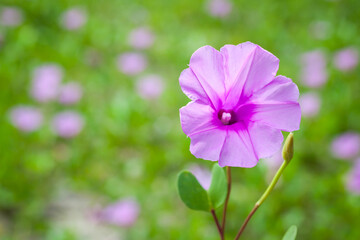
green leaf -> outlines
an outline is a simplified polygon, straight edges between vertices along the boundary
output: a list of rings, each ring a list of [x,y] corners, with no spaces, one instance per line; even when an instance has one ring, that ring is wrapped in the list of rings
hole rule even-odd
[[[292,225],[287,231],[282,239],[283,240],[295,240],[297,233],[297,227],[294,225]]]
[[[180,197],[187,207],[194,210],[209,211],[210,211],[210,208],[209,201],[207,193],[204,188],[200,185],[198,181],[193,174],[188,171],[183,171],[179,174],[178,179],[178,189]]]
[[[227,192],[227,181],[226,176],[223,169],[217,164],[214,164],[213,168],[212,169],[212,178],[210,187],[208,192],[212,207],[215,209],[220,207],[223,205],[226,198]]]

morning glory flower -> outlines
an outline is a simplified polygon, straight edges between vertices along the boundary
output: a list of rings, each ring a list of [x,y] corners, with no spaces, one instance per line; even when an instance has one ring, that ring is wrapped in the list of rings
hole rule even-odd
[[[209,14],[213,16],[213,17],[224,18],[229,15],[232,9],[232,4],[230,1],[226,0],[210,0],[207,5],[208,10]]]
[[[146,68],[148,64],[147,58],[144,54],[136,52],[127,52],[122,54],[117,58],[117,62],[116,62],[118,70],[125,74],[130,76],[138,74],[144,71]]]
[[[358,52],[356,48],[352,47],[348,47],[337,52],[334,57],[334,64],[336,68],[342,71],[348,71],[352,70],[357,66],[359,59]]]
[[[326,58],[325,53],[321,50],[315,50],[313,51],[307,52],[301,55],[301,74],[300,79],[303,85],[307,87],[314,88],[318,88],[322,86],[327,82],[328,78],[328,74],[326,68]]]
[[[78,113],[73,111],[64,111],[57,114],[53,117],[52,122],[52,126],[54,133],[55,133],[59,136],[65,138],[72,138],[78,135],[81,131],[83,129],[84,123],[83,117]]]
[[[143,49],[147,49],[153,45],[155,38],[155,36],[151,30],[145,27],[140,27],[131,31],[130,35],[129,33],[128,41],[130,45],[136,49],[143,50]]]
[[[74,7],[66,11],[62,14],[61,23],[61,24],[64,29],[71,30],[76,30],[82,27],[86,23],[87,19],[87,15],[85,11],[85,10],[80,7]]]
[[[355,194],[360,195],[360,158],[356,160],[354,165],[350,172],[347,174],[346,181],[346,186],[348,190],[349,191]]]
[[[68,105],[74,104],[78,102],[81,99],[82,95],[82,89],[81,85],[75,82],[68,82],[60,87],[59,94],[59,99],[58,99],[61,104]]]
[[[138,218],[140,211],[140,207],[138,203],[135,199],[129,198],[125,198],[113,204],[108,206],[100,211],[98,214],[98,219],[103,222],[115,225],[122,227],[130,227],[135,224]]]
[[[270,180],[271,180],[273,176],[279,168],[284,161],[283,157],[282,156],[282,149],[281,149],[278,151],[272,156],[268,158],[262,159],[264,160],[263,162],[271,173],[271,176],[269,176]]]
[[[23,21],[23,16],[22,12],[19,8],[15,7],[2,7],[0,10],[0,25],[11,27],[15,27],[21,25]]]
[[[279,65],[279,59],[259,46],[250,42],[246,42],[238,45],[226,45],[218,51],[210,46],[201,47],[191,57],[189,67],[182,72],[179,79],[182,90],[192,101],[180,109],[180,118],[183,131],[191,140],[190,151],[195,157],[213,161],[219,161],[219,166],[254,167],[260,158],[270,157],[280,149],[283,138],[282,131],[294,131],[299,129],[301,113],[298,101],[299,93],[297,86],[290,79],[283,76],[276,76]]]
[[[142,77],[136,82],[136,89],[139,96],[146,100],[157,99],[162,93],[164,89],[164,81],[162,77],[158,75],[154,74],[150,74]]]
[[[34,71],[32,79],[31,90],[31,94],[33,98],[39,102],[43,103],[48,102],[57,98],[59,92],[59,88],[63,77],[63,69],[59,66],[55,64],[48,64],[37,67]]]
[[[309,92],[302,94],[299,99],[300,107],[301,105],[302,116],[305,117],[310,118],[315,117],[319,113],[321,105],[321,99],[319,96],[316,92]]]
[[[212,176],[211,171],[198,165],[194,165],[196,164],[189,166],[189,171],[195,176],[201,186],[206,190],[207,190],[210,188]]]
[[[24,132],[31,132],[36,130],[42,125],[43,121],[43,116],[41,112],[41,111],[34,107],[22,105],[14,107],[10,110],[10,120],[11,124],[20,130]]]
[[[331,31],[333,27],[330,22],[321,20],[319,21],[315,21],[310,24],[310,28],[309,30],[312,37],[316,39],[323,40],[328,39],[331,33]]]
[[[359,134],[355,132],[349,131],[350,132],[346,132],[339,135],[334,138],[331,144],[331,149],[330,149],[333,156],[340,159],[345,159],[350,160],[354,158],[359,154],[360,150],[360,136]]]

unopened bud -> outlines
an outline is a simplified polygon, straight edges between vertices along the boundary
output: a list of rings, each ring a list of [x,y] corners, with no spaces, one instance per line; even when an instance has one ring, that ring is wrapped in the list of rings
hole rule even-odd
[[[290,161],[293,157],[294,152],[294,148],[293,133],[289,133],[289,134],[286,139],[283,147],[282,154],[283,159],[287,162],[291,162]]]

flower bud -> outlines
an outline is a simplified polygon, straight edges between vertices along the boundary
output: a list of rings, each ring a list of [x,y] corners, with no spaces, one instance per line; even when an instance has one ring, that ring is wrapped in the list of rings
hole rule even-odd
[[[293,157],[294,149],[293,133],[289,133],[289,134],[286,139],[283,147],[282,154],[283,159],[284,159],[288,164]]]

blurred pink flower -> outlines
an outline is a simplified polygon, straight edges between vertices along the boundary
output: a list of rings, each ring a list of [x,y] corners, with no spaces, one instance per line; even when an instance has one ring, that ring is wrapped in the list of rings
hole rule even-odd
[[[130,227],[135,223],[138,218],[140,210],[140,208],[138,204],[134,199],[130,198],[127,198],[110,205],[103,209],[98,213],[98,217],[100,221],[122,227]]]
[[[80,28],[86,23],[87,19],[87,15],[85,11],[85,10],[80,7],[74,7],[68,10],[63,13],[61,19],[61,23],[62,27],[68,30],[76,30]]]
[[[23,21],[23,17],[22,12],[19,8],[15,7],[2,7],[0,11],[0,25],[6,26],[13,27],[19,26]]]
[[[147,65],[147,60],[146,56],[140,53],[132,52],[128,52],[120,55],[117,59],[117,66],[119,70],[120,71],[125,74],[130,75],[135,75],[140,73],[146,69]]]
[[[1,32],[0,34],[0,49],[2,47],[4,40],[4,36]]]
[[[279,66],[279,60],[274,55],[257,45],[250,42],[246,42],[238,45],[226,45],[218,51],[210,46],[201,47],[191,57],[189,67],[182,72],[179,79],[182,90],[192,101],[180,109],[180,118],[183,131],[191,140],[190,151],[195,157],[213,161],[219,161],[219,166],[254,167],[259,159],[271,156],[280,149],[283,139],[282,131],[293,131],[299,129],[301,114],[300,107],[298,103],[299,92],[297,87],[290,79],[283,76],[275,76]]]
[[[66,138],[70,138],[74,137],[80,133],[83,127],[84,123],[84,121],[82,117],[79,113],[71,111],[64,111],[60,113],[59,113],[53,118],[52,123],[52,127],[54,132],[61,137]]]
[[[354,165],[350,172],[348,174],[346,180],[346,186],[348,190],[349,191],[355,194],[356,194],[360,195],[360,158],[356,160]]]
[[[320,50],[316,50],[310,52],[304,53],[301,57],[301,63],[302,67],[301,72],[301,80],[303,85],[308,87],[312,87],[315,88],[320,87],[325,84],[328,78],[328,75],[326,69],[326,61],[325,54]]]
[[[336,68],[342,71],[349,71],[355,68],[358,64],[359,58],[357,49],[356,49],[352,47],[348,47],[337,52],[334,57],[334,64]]]
[[[326,21],[321,21],[315,21],[310,24],[310,29],[309,29],[312,36],[316,39],[324,40],[329,38],[331,27],[331,26],[330,22]]]
[[[144,99],[155,99],[159,97],[162,93],[164,89],[163,77],[153,74],[152,75],[148,75],[140,78],[137,82],[136,85],[137,93]]]
[[[301,108],[302,116],[311,118],[317,115],[320,109],[321,104],[321,100],[318,94],[314,92],[309,92],[301,95],[299,99],[300,106]]]
[[[272,156],[271,157],[262,159],[260,163],[263,163],[267,168],[266,175],[266,179],[269,184],[272,180],[274,176],[280,167],[284,160],[283,161],[282,152],[282,148],[278,151]],[[281,180],[280,181],[281,183]]]
[[[69,105],[77,103],[81,98],[82,96],[82,90],[81,85],[75,82],[69,82],[60,87],[59,100],[59,102],[65,105]]]
[[[354,132],[347,132],[340,135],[336,136],[331,145],[331,151],[334,156],[334,157],[342,159],[351,159],[357,156],[359,152],[360,148],[360,135]]]
[[[140,49],[146,49],[152,46],[154,42],[155,38],[155,37],[152,31],[149,29],[145,27],[140,27],[131,31],[130,35],[129,33],[128,41],[130,45],[136,49],[142,50]]]
[[[13,126],[14,126],[20,130],[26,132],[31,132],[36,130],[42,125],[43,121],[43,116],[41,112],[37,109],[33,107],[29,106],[15,106],[17,107],[13,107],[10,111],[10,120]]]
[[[196,178],[200,184],[204,189],[208,190],[210,186],[212,177],[211,173],[209,170],[198,165],[192,165],[189,167],[189,171],[193,173],[193,174]]]
[[[60,84],[63,76],[62,69],[57,65],[51,64],[47,64],[49,65],[44,65],[39,67],[34,70],[32,81],[31,94],[33,98],[40,102],[47,102],[56,98],[58,94]]]
[[[208,4],[207,9],[208,7],[209,14],[215,17],[223,18],[229,15],[232,9],[232,3],[228,0],[209,0],[207,4]]]
[[[268,158],[265,158],[262,160],[264,163],[268,168],[271,172],[276,172],[283,162],[284,161],[282,157],[282,149],[281,149],[278,151],[272,156]]]

